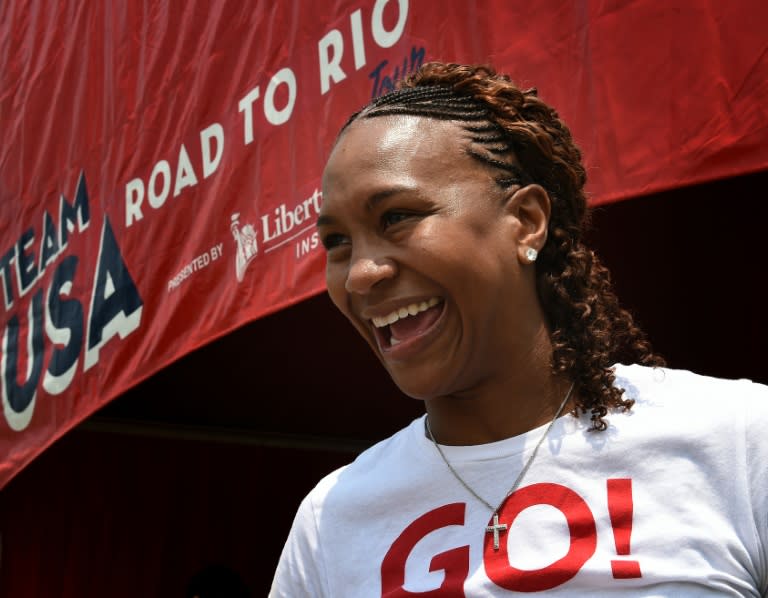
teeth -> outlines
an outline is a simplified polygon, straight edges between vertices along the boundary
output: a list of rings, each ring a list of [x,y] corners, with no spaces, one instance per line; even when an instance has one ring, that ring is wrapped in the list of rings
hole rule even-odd
[[[427,301],[423,301],[419,303],[413,303],[393,311],[385,316],[372,318],[373,323],[378,329],[394,323],[401,319],[409,316],[413,316],[426,310],[438,304],[440,301],[436,296]]]

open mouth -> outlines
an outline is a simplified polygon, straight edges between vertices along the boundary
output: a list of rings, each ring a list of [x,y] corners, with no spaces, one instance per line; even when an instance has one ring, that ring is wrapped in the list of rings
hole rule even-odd
[[[431,328],[439,318],[443,308],[443,301],[436,297],[417,303],[413,303],[398,309],[382,317],[374,317],[372,321],[377,339],[381,348],[388,349],[418,337]]]

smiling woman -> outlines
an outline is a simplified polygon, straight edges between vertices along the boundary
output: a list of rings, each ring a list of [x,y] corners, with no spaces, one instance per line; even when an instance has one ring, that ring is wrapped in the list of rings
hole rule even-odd
[[[431,63],[351,117],[340,134],[326,166],[318,231],[327,252],[327,286],[332,301],[365,339],[402,391],[425,404],[426,415],[320,482],[301,505],[275,576],[272,596],[496,596],[537,591],[566,596],[610,596],[621,593],[687,596],[764,594],[768,588],[765,466],[768,449],[761,426],[768,425],[768,388],[751,383],[716,380],[666,368],[612,292],[608,272],[581,238],[588,218],[581,155],[557,113],[538,98],[535,90],[522,90],[490,68]],[[725,415],[719,407],[727,396],[730,408]]]
[[[507,363],[534,357],[528,350],[532,343],[547,344],[548,337],[533,283],[533,267],[520,261],[514,245],[543,245],[548,205],[545,192],[532,186],[513,194],[495,183],[492,170],[465,152],[455,139],[463,133],[457,122],[433,122],[419,116],[362,119],[347,128],[328,163],[324,180],[325,198],[319,232],[328,250],[327,279],[330,298],[364,336],[403,392],[420,399],[477,394],[487,382],[516,374]]]

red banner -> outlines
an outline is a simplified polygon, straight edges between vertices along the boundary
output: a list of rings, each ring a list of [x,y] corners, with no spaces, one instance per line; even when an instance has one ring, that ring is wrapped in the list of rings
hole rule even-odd
[[[663,3],[649,0],[578,3],[567,0],[542,0],[534,4],[502,0],[472,1],[361,0],[295,3],[220,1],[207,2],[81,3],[4,2],[0,6],[0,290],[2,298],[0,373],[0,487],[50,443],[109,400],[191,350],[239,326],[324,290],[323,255],[313,226],[322,200],[319,182],[324,159],[338,129],[348,115],[428,59],[493,63],[523,86],[536,85],[544,99],[558,108],[585,152],[593,201],[600,203],[768,167],[768,42],[765,34],[768,6],[764,1]]]

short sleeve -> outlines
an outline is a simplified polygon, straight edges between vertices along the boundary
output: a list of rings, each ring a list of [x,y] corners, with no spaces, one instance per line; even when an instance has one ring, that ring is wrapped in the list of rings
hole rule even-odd
[[[329,596],[322,557],[315,511],[310,494],[302,502],[294,519],[292,527],[284,547],[274,576],[269,598],[321,598]]]
[[[747,466],[750,489],[750,499],[754,516],[758,545],[758,552],[756,566],[760,577],[756,580],[762,596],[768,598],[768,386],[760,384],[744,381],[747,394],[746,411],[746,444]]]

